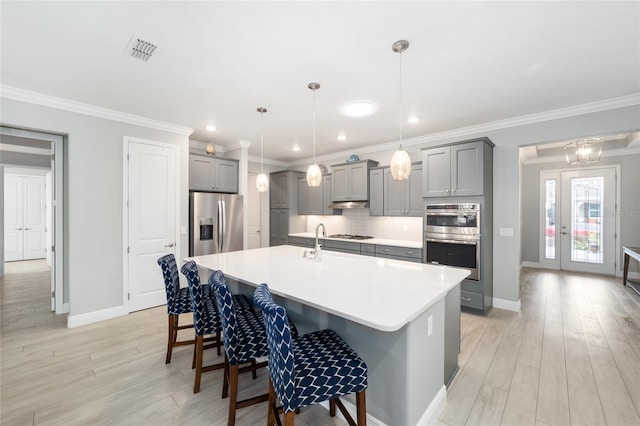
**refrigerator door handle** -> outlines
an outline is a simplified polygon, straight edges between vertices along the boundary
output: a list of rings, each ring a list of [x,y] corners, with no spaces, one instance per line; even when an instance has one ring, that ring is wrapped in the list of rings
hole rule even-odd
[[[222,230],[220,234],[220,252],[222,253],[224,250],[224,239],[226,235],[226,205],[225,201],[221,201],[222,211],[222,222],[221,226]]]
[[[222,201],[218,200],[217,225],[218,223],[218,253],[222,253],[222,241],[221,243],[223,230],[222,227]]]

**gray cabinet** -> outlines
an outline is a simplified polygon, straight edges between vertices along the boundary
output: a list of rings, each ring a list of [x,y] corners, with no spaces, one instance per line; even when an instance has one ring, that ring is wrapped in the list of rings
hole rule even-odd
[[[334,240],[327,239],[324,243],[323,250],[331,251],[354,254],[361,254],[361,245],[362,244],[348,241]]]
[[[290,245],[308,248],[313,248],[315,243],[314,238],[304,237],[293,236],[289,236],[288,239],[288,244]],[[322,244],[320,241],[318,242]]]
[[[483,195],[484,189],[483,181],[486,145],[490,144],[491,149],[494,145],[486,138],[478,140],[468,141],[450,145],[424,149],[422,153],[423,172],[422,193],[423,197],[439,197]]]
[[[422,249],[401,247],[394,246],[380,245],[375,245],[375,253],[376,257],[386,258],[400,260],[408,261],[418,263],[422,263]]]
[[[323,176],[320,187],[309,187],[305,178],[298,179],[298,214],[303,215],[341,215],[343,210],[329,208],[331,201],[331,175],[327,174]]]
[[[285,245],[288,243],[288,234],[302,232],[306,232],[306,217],[298,214],[298,181],[304,176],[303,172],[283,171],[270,174],[270,222],[269,226],[270,234],[270,246]]]
[[[194,155],[190,155],[189,160],[189,189],[195,191],[202,191],[228,193],[238,193],[238,160],[226,159]]]
[[[370,216],[382,216],[384,213],[384,182],[385,168],[377,168],[370,170],[369,206]]]
[[[332,166],[332,201],[364,201],[368,200],[369,190],[369,169],[376,166],[378,163],[371,160],[361,160],[363,161],[341,164]]]
[[[306,178],[300,178],[298,181],[298,214],[305,215],[323,215],[323,189],[324,183],[323,181],[319,187],[309,187]]]
[[[383,207],[385,216],[412,216],[421,217],[424,213],[424,206],[422,198],[422,164],[416,162],[412,167],[410,175],[408,179],[399,181],[393,180],[390,168],[384,168],[384,196]]]

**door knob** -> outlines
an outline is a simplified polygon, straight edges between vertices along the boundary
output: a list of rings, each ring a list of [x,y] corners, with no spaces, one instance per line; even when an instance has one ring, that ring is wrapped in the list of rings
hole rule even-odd
[[[23,229],[21,228],[16,228],[17,231],[18,229],[18,231]]]
[[[566,235],[569,233],[565,232],[561,232],[562,235]]]
[[[25,230],[31,230],[31,228],[27,228],[29,227],[25,228],[23,229]]]
[[[173,247],[174,245],[174,243],[170,243],[166,245],[164,246],[166,247]]]

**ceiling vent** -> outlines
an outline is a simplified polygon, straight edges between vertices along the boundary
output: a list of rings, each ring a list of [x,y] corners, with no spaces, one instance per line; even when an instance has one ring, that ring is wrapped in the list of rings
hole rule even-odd
[[[157,46],[147,41],[141,39],[133,35],[130,40],[126,50],[127,54],[137,59],[147,62],[154,52],[156,50]]]

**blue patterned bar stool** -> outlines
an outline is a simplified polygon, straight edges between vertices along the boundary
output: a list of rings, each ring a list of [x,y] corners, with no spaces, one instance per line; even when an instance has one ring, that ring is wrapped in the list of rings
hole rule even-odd
[[[289,329],[287,312],[283,307],[273,302],[267,284],[260,284],[254,294],[254,301],[263,314],[269,350],[268,360],[270,377],[269,394],[268,425],[273,426],[279,413],[276,404],[276,397],[280,399],[284,416],[285,425],[293,425],[295,410],[314,404],[329,400],[331,416],[335,416],[336,404],[350,425],[356,424],[338,397],[356,392],[357,424],[361,426],[366,425],[366,410],[367,366],[346,342],[332,330],[327,329],[313,332],[293,339]]]
[[[196,339],[177,341],[178,331],[184,329],[193,328],[192,324],[179,326],[179,314],[192,313],[192,306],[190,293],[188,287],[180,288],[179,275],[176,261],[174,255],[170,253],[159,258],[157,261],[162,270],[165,286],[167,302],[168,320],[168,340],[165,364],[171,363],[172,351],[174,346],[194,345]]]
[[[197,267],[194,261],[189,261],[182,266],[181,270],[187,279],[191,296],[194,328],[196,337],[195,342],[195,368],[194,393],[198,393],[200,389],[201,377],[203,372],[211,371],[225,368],[226,363],[224,362],[203,367],[204,335],[220,334],[222,329],[219,312],[214,298],[205,296],[205,287],[209,287],[208,285],[202,286]],[[247,297],[243,295],[233,295],[232,298],[239,311],[254,311]]]
[[[222,397],[230,397],[229,405],[228,426],[235,425],[235,415],[237,409],[263,402],[268,400],[268,393],[237,402],[238,384],[238,374],[247,371],[255,372],[257,368],[266,367],[268,362],[255,363],[255,359],[268,356],[268,349],[264,323],[260,313],[253,310],[244,312],[235,310],[235,304],[227,285],[224,275],[221,271],[216,271],[209,277],[209,283],[215,295],[222,323],[222,333],[227,363],[225,370],[223,393]],[[297,336],[297,330],[293,324],[289,324],[292,335]],[[239,365],[251,362],[251,365],[239,368]]]

